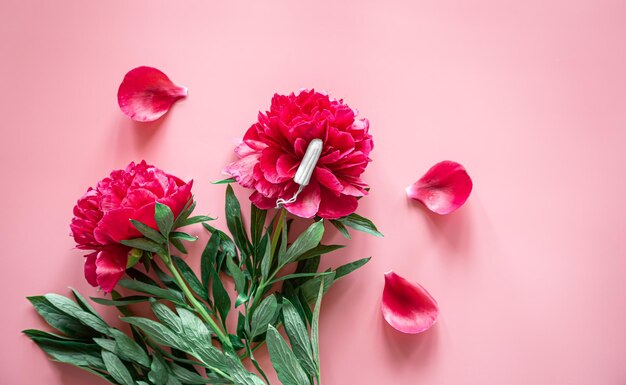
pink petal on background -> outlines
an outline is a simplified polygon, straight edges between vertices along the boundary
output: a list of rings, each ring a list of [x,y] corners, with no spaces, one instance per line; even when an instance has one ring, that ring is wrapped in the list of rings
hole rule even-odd
[[[174,102],[181,98],[187,96],[187,88],[178,86],[171,81],[164,73],[155,68],[143,66],[129,71],[124,78],[118,90],[118,103],[123,113],[133,120],[141,122],[148,122],[153,121],[159,118],[167,112]]]
[[[437,320],[439,313],[438,304],[431,295],[419,284],[410,282],[391,271],[385,273],[385,284],[383,295],[381,308],[384,319],[394,328],[401,332],[409,334],[415,334],[423,332],[429,329]]]
[[[407,195],[411,198],[419,201],[423,204],[430,210],[438,214],[444,215],[451,213],[456,210],[464,204],[468,198],[472,190],[473,185],[472,181],[464,167],[458,163],[451,161],[443,161],[430,168],[426,174],[415,183],[406,189]]]

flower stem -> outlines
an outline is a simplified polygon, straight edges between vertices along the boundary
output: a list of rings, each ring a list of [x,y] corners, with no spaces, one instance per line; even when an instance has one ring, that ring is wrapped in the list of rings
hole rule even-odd
[[[210,326],[211,328],[216,334],[222,345],[232,349],[232,344],[230,340],[216,323],[207,312],[206,310],[189,289],[186,283],[172,262],[170,257],[169,259],[162,258],[165,264],[172,274],[174,279],[182,289],[187,299],[194,308],[204,319]]]

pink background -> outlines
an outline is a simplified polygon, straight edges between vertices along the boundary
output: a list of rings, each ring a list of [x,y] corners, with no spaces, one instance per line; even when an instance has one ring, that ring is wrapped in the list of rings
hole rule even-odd
[[[0,1],[0,104],[2,111],[0,229],[3,248],[0,384],[102,384],[100,380],[73,368],[49,362],[35,345],[19,333],[23,328],[44,327],[24,296],[50,292],[67,293],[69,284],[89,295],[98,295],[82,278],[82,256],[68,235],[72,206],[82,193],[111,170],[143,158],[185,179],[194,179],[200,212],[222,216],[224,187],[209,185],[232,158],[233,142],[254,122],[258,110],[266,109],[274,92],[285,93],[307,87],[330,91],[369,118],[376,145],[366,177],[373,190],[362,202],[358,212],[373,219],[385,236],[384,240],[357,234],[348,249],[324,260],[328,266],[371,255],[371,264],[334,286],[324,305],[321,330],[322,374],[324,384],[626,384],[625,211],[626,207],[626,4],[623,0],[583,1],[294,1],[105,1]],[[157,66],[191,91],[164,119],[152,124],[134,124],[117,109],[116,90],[125,72],[138,65]],[[442,317],[433,329],[421,335],[402,335],[386,325],[379,312],[384,272],[389,269],[424,285],[440,303]],[[446,158],[463,163],[474,180],[474,192],[464,207],[446,218],[432,215],[406,198],[404,189],[435,163]]]

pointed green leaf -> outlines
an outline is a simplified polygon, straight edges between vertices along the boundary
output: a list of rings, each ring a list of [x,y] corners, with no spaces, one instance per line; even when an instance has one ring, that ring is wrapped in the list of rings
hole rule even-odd
[[[331,252],[345,247],[345,245],[327,245],[319,244],[319,245],[302,254],[295,259],[299,261],[307,259],[326,254]]]
[[[324,278],[323,277],[319,287],[316,302],[314,309],[312,321],[311,326],[311,343],[313,351],[313,358],[316,364],[318,377],[319,375],[319,362],[319,319],[322,299],[325,288]]]
[[[211,271],[213,271],[217,255],[220,242],[219,234],[215,231],[211,236],[206,245],[201,257],[201,276],[202,282],[205,288],[208,288],[208,284],[210,280],[211,275]]]
[[[88,312],[101,319],[102,319],[100,316],[92,306],[78,291],[73,288],[70,287],[77,302],[82,309]]]
[[[249,241],[242,221],[240,204],[234,193],[232,187],[228,184],[226,191],[226,198],[225,209],[227,226],[234,239],[236,245],[241,251],[243,255],[248,255],[250,252],[250,241]]]
[[[194,236],[191,235],[184,232],[183,232],[174,231],[170,233],[170,239],[175,238],[173,239],[178,239],[186,241],[193,242],[197,241],[198,237]]]
[[[78,320],[53,306],[44,296],[32,296],[26,298],[31,302],[35,309],[49,325],[60,331],[68,336],[82,338],[96,335],[91,328],[84,325]]]
[[[251,339],[266,332],[268,324],[273,323],[276,318],[277,308],[277,301],[275,295],[272,294],[265,298],[260,304],[254,312],[251,319]]]
[[[130,373],[121,360],[114,354],[108,351],[103,350],[101,354],[104,363],[107,370],[111,376],[118,382],[122,385],[135,385]]]
[[[343,224],[343,223],[337,220],[330,220],[331,224],[347,239],[351,240],[351,237],[348,230],[347,229]]]
[[[357,214],[354,213],[342,218],[336,220],[344,225],[352,228],[356,230],[360,231],[379,237],[383,237],[383,233],[380,233],[372,221]]]
[[[178,303],[184,302],[182,296],[177,292],[152,285],[136,280],[130,280],[126,279],[118,282],[119,286],[132,290],[143,293],[150,294],[158,298],[165,299]]]
[[[150,363],[150,359],[146,353],[138,343],[124,333],[116,329],[111,329],[110,333],[114,338],[117,348],[114,352],[121,358],[126,360],[135,362],[145,367],[149,367]]]
[[[316,376],[316,366],[313,358],[313,354],[306,325],[296,309],[289,300],[284,299],[282,309],[284,326],[293,350],[301,365],[308,375],[312,377]]]
[[[214,302],[215,307],[219,313],[221,318],[224,323],[231,307],[231,302],[230,298],[223,285],[217,273],[213,271],[212,274],[212,291]]]
[[[169,206],[156,202],[155,207],[155,220],[158,228],[161,234],[166,238],[172,229],[174,221],[174,216]]]
[[[226,262],[227,268],[233,278],[235,284],[235,288],[238,293],[243,293],[245,290],[245,278],[243,273],[239,267],[234,263],[231,257],[227,257]]]
[[[372,258],[370,257],[366,258],[365,258],[355,261],[349,263],[341,266],[335,270],[335,274],[334,279],[336,280],[350,273],[366,264]]]
[[[303,254],[317,246],[321,241],[324,231],[323,221],[321,220],[314,223],[310,226],[298,237],[287,251],[284,257],[280,261],[280,265],[283,266],[294,261]]]
[[[120,317],[121,320],[137,327],[143,331],[152,339],[159,344],[183,350],[185,350],[185,345],[184,343],[177,334],[167,327],[153,320],[141,317]]]
[[[271,361],[280,381],[285,385],[307,385],[311,383],[310,380],[298,361],[294,354],[278,332],[273,326],[269,325],[267,332],[267,345]]]
[[[159,244],[163,244],[166,242],[166,238],[158,231],[143,223],[139,221],[131,219],[130,221],[135,228],[145,237]]]
[[[151,297],[143,296],[128,296],[126,297],[122,297],[116,300],[111,300],[103,298],[94,297],[90,297],[94,302],[102,305],[111,306],[126,306],[126,305],[148,301]]]
[[[227,178],[222,180],[211,182],[213,184],[227,184],[234,183],[236,182],[235,178]]]
[[[172,259],[176,267],[180,272],[183,277],[191,289],[193,291],[199,296],[204,299],[208,299],[208,295],[206,290],[202,284],[193,271],[183,259],[177,256],[172,256]]]
[[[163,246],[153,241],[146,238],[134,238],[136,239],[123,240],[119,242],[125,245],[134,248],[154,253],[163,251]]]
[[[154,354],[153,357],[152,362],[150,365],[150,371],[148,374],[148,378],[153,384],[158,385],[166,385],[169,376],[167,368],[165,363],[162,359],[159,354]]]

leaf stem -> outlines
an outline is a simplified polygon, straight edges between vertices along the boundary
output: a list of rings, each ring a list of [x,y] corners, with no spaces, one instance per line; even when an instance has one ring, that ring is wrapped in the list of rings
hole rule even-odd
[[[168,254],[168,258],[162,258],[163,262],[170,271],[173,277],[183,291],[183,292],[190,303],[194,308],[205,320],[216,334],[222,345],[232,349],[232,344],[230,340],[207,312],[203,305],[202,306],[191,292],[186,283],[172,262]]]

